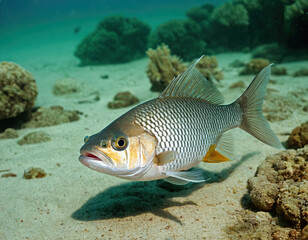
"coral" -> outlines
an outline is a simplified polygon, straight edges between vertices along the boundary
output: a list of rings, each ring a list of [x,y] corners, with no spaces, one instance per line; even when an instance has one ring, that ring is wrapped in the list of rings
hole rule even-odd
[[[31,144],[35,144],[50,141],[51,139],[49,135],[45,133],[40,131],[41,132],[33,132],[29,133],[26,135],[21,139],[17,142],[20,145]]]
[[[297,227],[304,227],[308,222],[308,210],[307,206],[308,198],[308,147],[296,150],[286,150],[271,156],[268,156],[264,162],[258,167],[255,177],[250,178],[248,181],[248,187],[252,203],[259,209],[263,211],[269,211],[276,207],[277,213],[282,215],[293,223]]]
[[[211,77],[212,76],[218,81],[222,80],[224,76],[223,75],[222,71],[217,70],[218,64],[216,57],[212,56],[206,56],[199,60],[199,61],[196,67],[206,79],[211,80],[212,80]]]
[[[65,78],[58,79],[55,83],[53,87],[53,94],[58,96],[70,94],[80,92],[82,87],[81,83],[77,80],[72,78],[65,77]]]
[[[287,141],[287,144],[289,148],[293,148],[296,149],[301,148],[308,144],[308,121],[301,124],[301,125],[292,130],[292,132],[289,137]]]
[[[18,134],[16,130],[11,128],[7,128],[3,133],[0,133],[0,139],[7,139],[14,138],[18,138]]]
[[[286,57],[289,53],[287,49],[280,44],[278,43],[268,43],[270,44],[266,44],[260,45],[253,50],[252,55],[253,58],[265,58],[272,62],[276,63],[283,62]]]
[[[263,107],[263,112],[266,118],[271,122],[284,120],[288,118],[293,115],[294,109],[300,108],[300,100],[296,97],[290,94],[282,96],[283,95],[272,93],[266,95]]]
[[[60,106],[53,106],[49,108],[45,108],[41,107],[39,108],[34,112],[32,113],[29,121],[25,123],[23,127],[28,128],[34,128],[48,126],[56,125],[64,123],[66,123],[79,120],[78,112],[76,111],[66,111]]]
[[[229,86],[229,89],[240,88],[246,88],[246,86],[244,82],[242,81],[238,81],[234,83]]]
[[[247,36],[247,31],[249,23],[249,19],[248,12],[242,4],[238,4],[233,2],[227,2],[217,8],[215,8],[211,16],[208,32],[212,39],[212,40],[209,44],[213,47],[220,46],[225,48],[234,50],[248,45],[243,36]]]
[[[168,46],[163,44],[164,45],[158,46],[156,50],[150,49],[146,52],[150,60],[148,65],[147,74],[149,78],[152,85],[151,90],[154,91],[163,91],[167,85],[171,82],[172,79],[178,75],[186,70],[186,66],[182,62],[179,57],[170,55],[170,50]]]
[[[32,168],[34,167],[30,168],[24,171],[24,177],[25,179],[29,179],[42,178],[46,176],[46,175],[45,171],[41,168]]]
[[[274,65],[271,69],[271,74],[276,76],[280,76],[287,75],[287,69],[284,67],[279,67]]]
[[[108,103],[108,108],[114,109],[118,108],[122,108],[133,105],[139,102],[138,98],[134,95],[131,93],[127,91],[128,92],[120,92],[115,95],[114,100],[114,101]]]
[[[284,27],[285,33],[287,40],[288,45],[295,47],[306,47],[307,49],[308,35],[307,31],[308,27],[308,4],[307,0],[295,0],[289,5],[285,7],[284,16]]]
[[[308,76],[308,68],[304,67],[300,69],[293,74],[294,77]]]
[[[151,47],[155,48],[162,44],[167,44],[170,48],[172,53],[180,57],[185,61],[189,61],[203,54],[205,49],[206,44],[204,40],[200,37],[202,33],[201,27],[197,23],[192,20],[188,19],[189,20],[171,20],[165,23],[160,24],[156,29],[151,38]]]
[[[270,64],[270,63],[267,59],[263,59],[259,58],[260,59],[253,59],[248,63],[245,66],[239,74],[241,75],[258,74],[262,69]]]
[[[31,73],[14,63],[10,62],[0,62],[0,119],[4,119],[18,116],[20,114],[33,108],[36,97],[38,93],[36,83]]]
[[[129,18],[121,16],[111,16],[107,17],[99,23],[95,31],[87,36],[77,47],[75,54],[81,61],[81,65],[89,65],[127,62],[142,57],[146,49],[148,36],[149,36],[150,30],[149,26],[135,18]]]

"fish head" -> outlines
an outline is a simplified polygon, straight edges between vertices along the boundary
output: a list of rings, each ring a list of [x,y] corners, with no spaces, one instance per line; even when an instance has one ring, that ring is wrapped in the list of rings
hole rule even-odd
[[[85,137],[85,142],[80,151],[81,154],[79,158],[80,162],[86,166],[96,171],[120,177],[133,176],[137,174],[141,174],[148,169],[156,154],[157,140],[154,136],[132,121],[124,121],[120,118],[95,135],[89,137]]]

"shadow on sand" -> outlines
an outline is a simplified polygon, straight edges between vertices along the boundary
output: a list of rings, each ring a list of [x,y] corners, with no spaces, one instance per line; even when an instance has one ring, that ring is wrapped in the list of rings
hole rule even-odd
[[[173,200],[174,197],[184,197],[201,188],[206,184],[224,181],[239,165],[257,153],[255,152],[243,156],[240,160],[235,162],[229,167],[217,173],[213,173],[205,170],[203,174],[206,178],[210,178],[206,183],[200,184],[189,184],[182,186],[173,185],[162,180],[146,182],[131,182],[112,187],[109,188],[90,199],[79,209],[72,214],[72,218],[83,221],[89,221],[107,219],[122,217],[135,216],[142,213],[149,212],[153,213],[154,215],[166,218],[181,224],[181,220],[163,209],[175,206],[198,205],[192,201],[178,202]]]

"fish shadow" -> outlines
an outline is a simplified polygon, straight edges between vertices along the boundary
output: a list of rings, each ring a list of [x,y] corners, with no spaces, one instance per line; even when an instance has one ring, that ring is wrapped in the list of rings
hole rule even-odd
[[[234,169],[249,158],[252,154],[247,154],[231,166],[218,173],[213,173],[200,169],[203,171],[203,175],[211,179],[205,183],[194,184],[192,183],[180,186],[171,184],[162,180],[145,182],[131,182],[111,187],[91,198],[80,208],[72,214],[72,218],[83,221],[91,221],[118,218],[122,218],[130,216],[135,216],[147,212],[149,212],[157,216],[171,220],[180,224],[182,224],[179,218],[166,211],[165,209],[170,207],[192,205],[198,205],[192,201],[187,201],[181,202],[173,200],[173,198],[180,197],[185,197],[189,195],[193,192],[201,188],[206,184],[216,182],[220,182],[228,177]]]

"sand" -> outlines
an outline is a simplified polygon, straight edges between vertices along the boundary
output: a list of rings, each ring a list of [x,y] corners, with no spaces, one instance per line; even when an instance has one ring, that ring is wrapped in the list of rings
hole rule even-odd
[[[158,93],[150,92],[150,83],[146,75],[147,58],[124,64],[82,67],[78,67],[78,60],[72,55],[76,45],[84,36],[85,31],[78,35],[72,34],[72,26],[64,24],[61,29],[51,28],[45,29],[33,26],[24,30],[23,38],[18,38],[18,31],[3,38],[0,43],[0,60],[14,61],[31,72],[37,81],[39,92],[36,105],[46,107],[59,104],[68,110],[77,110],[83,113],[79,121],[50,127],[18,130],[19,138],[0,140],[0,170],[9,169],[18,176],[9,178],[0,178],[0,239],[159,239],[226,239],[228,235],[227,228],[237,224],[237,213],[243,209],[242,202],[247,192],[247,180],[254,175],[259,164],[269,155],[279,151],[260,142],[240,129],[233,130],[236,161],[217,164],[203,164],[199,165],[211,179],[205,184],[191,184],[181,187],[168,185],[162,181],[144,182],[131,182],[96,172],[85,167],[78,161],[79,150],[83,143],[84,136],[96,133],[130,108],[111,110],[107,108],[107,104],[117,92],[129,90],[142,101],[157,97]],[[229,89],[228,86],[241,79],[248,85],[254,76],[238,76],[239,69],[230,68],[228,64],[237,59],[247,62],[250,58],[250,54],[236,53],[217,54],[220,68],[224,70],[225,79],[221,81],[220,89],[228,102],[235,100],[241,93],[242,89]],[[52,95],[52,88],[57,79],[71,77],[79,80],[100,93],[100,102],[80,104],[77,101],[89,98],[87,91],[77,97],[61,97]],[[299,106],[288,119],[270,124],[281,141],[286,141],[288,133],[299,124],[307,120],[307,113],[302,112]],[[275,77],[277,84],[269,86],[282,94],[296,91],[308,87],[308,79],[303,77],[295,78],[288,76]],[[32,131],[43,131],[51,136],[51,141],[43,143],[19,146],[16,141]],[[23,178],[23,171],[31,167],[43,168],[48,175],[44,178],[28,180]],[[307,61],[280,64],[291,74],[302,67],[308,65]],[[99,78],[104,74],[109,74],[108,80]]]

